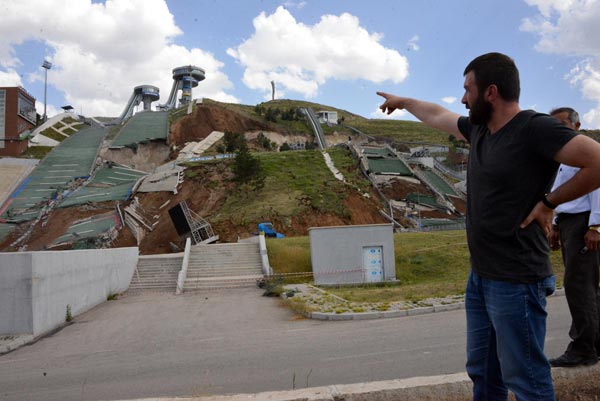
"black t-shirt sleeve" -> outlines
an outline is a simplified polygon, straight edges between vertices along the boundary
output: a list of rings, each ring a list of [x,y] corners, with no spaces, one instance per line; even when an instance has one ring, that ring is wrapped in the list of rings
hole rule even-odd
[[[536,114],[531,118],[529,136],[531,147],[541,156],[548,159],[554,159],[555,154],[567,143],[577,135],[577,133],[554,118],[543,114]]]
[[[465,138],[470,144],[471,141],[471,133],[473,126],[469,121],[469,117],[462,116],[458,118],[457,126],[459,131]]]

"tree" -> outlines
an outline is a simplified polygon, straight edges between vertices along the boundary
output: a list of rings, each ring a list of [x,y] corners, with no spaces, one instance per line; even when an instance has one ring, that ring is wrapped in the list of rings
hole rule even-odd
[[[223,140],[225,145],[225,149],[227,152],[232,153],[241,148],[243,142],[245,144],[246,141],[242,133],[234,133],[229,131],[225,131]]]
[[[244,140],[235,158],[233,167],[234,179],[238,184],[253,184],[254,190],[258,190],[264,187],[264,183],[265,179],[261,163],[259,159],[251,155],[248,149],[247,143]]]

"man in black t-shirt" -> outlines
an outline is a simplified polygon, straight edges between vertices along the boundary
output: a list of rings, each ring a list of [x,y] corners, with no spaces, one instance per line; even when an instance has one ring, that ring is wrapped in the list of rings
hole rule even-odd
[[[468,142],[470,147],[467,175],[467,233],[471,267],[465,299],[467,322],[467,372],[472,380],[474,400],[506,400],[510,389],[519,400],[555,400],[549,362],[543,352],[546,327],[546,296],[554,292],[554,278],[549,261],[548,235],[552,221],[552,210],[557,205],[576,198],[600,186],[600,144],[582,135],[578,135],[552,118],[530,110],[522,111],[519,106],[520,87],[518,70],[512,59],[500,53],[489,53],[476,58],[465,68],[465,93],[461,101],[469,110],[469,117],[462,117],[436,104],[379,92],[385,101],[380,108],[389,114],[398,109],[405,109],[427,124]],[[580,167],[580,171],[574,178],[549,194],[544,193],[559,163]]]

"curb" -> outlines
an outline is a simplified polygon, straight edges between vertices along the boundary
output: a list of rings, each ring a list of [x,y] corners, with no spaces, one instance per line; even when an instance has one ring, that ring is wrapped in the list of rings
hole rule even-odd
[[[437,305],[425,307],[421,307],[392,311],[354,312],[335,313],[323,312],[313,312],[303,313],[304,316],[311,319],[327,321],[367,320],[403,317],[410,316],[464,309],[465,305],[464,301],[441,305]],[[562,288],[556,290],[550,297],[560,296],[564,296],[564,289]]]
[[[238,394],[214,396],[207,396],[184,398],[150,398],[140,399],[135,401],[266,401],[375,401],[392,400],[397,401],[420,400],[453,401],[469,400],[472,395],[471,382],[466,373],[459,373],[446,375],[361,383],[334,385],[284,391],[274,391],[251,394]]]
[[[472,383],[466,373],[457,373],[444,375],[382,381],[335,385],[284,391],[274,391],[251,394],[237,394],[213,396],[148,398],[128,401],[276,401],[384,401],[388,400],[401,401],[427,400],[432,401],[472,401]],[[566,368],[552,368],[552,374],[556,394],[577,389],[573,387],[573,378],[583,378],[593,382],[600,373],[600,363],[590,367]]]
[[[0,340],[0,355],[2,355],[10,352],[34,341],[34,335],[21,335],[19,336],[15,336],[15,338],[8,340]]]

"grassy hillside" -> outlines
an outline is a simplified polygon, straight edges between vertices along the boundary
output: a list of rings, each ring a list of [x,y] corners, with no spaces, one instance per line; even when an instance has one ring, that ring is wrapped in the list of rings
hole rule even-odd
[[[450,145],[447,134],[429,127],[419,122],[396,120],[368,119],[345,110],[327,105],[298,100],[281,99],[260,103],[263,107],[283,110],[296,109],[302,107],[312,107],[314,111],[325,110],[337,111],[339,118],[344,120],[344,124],[358,129],[368,135],[378,138],[384,138],[399,142],[411,142]],[[217,105],[236,112],[246,117],[265,122],[265,118],[255,113],[255,106],[219,102],[209,99],[204,99],[203,103]],[[277,124],[285,127],[288,132],[293,133],[311,134],[312,132],[305,121],[289,121],[278,119]],[[350,135],[352,131],[342,125],[329,127],[322,126],[326,135],[336,131],[341,134]]]
[[[326,166],[323,156],[318,150],[297,152],[259,153],[254,155],[260,159],[266,179],[264,187],[257,191],[243,185],[229,195],[226,202],[220,209],[216,221],[225,217],[240,225],[244,225],[248,222],[257,222],[274,217],[284,220],[308,210],[320,213],[331,213],[344,218],[349,217],[349,211],[343,202],[349,191],[357,191],[354,187],[349,186],[336,179]],[[369,182],[361,176],[351,155],[346,149],[331,149],[330,153],[342,171],[349,170],[347,179],[365,192],[369,191]]]
[[[358,129],[368,135],[379,138],[387,138],[396,142],[408,142],[450,145],[447,134],[419,122],[395,120],[372,119],[370,120],[355,121],[351,123],[345,122],[349,125]]]

